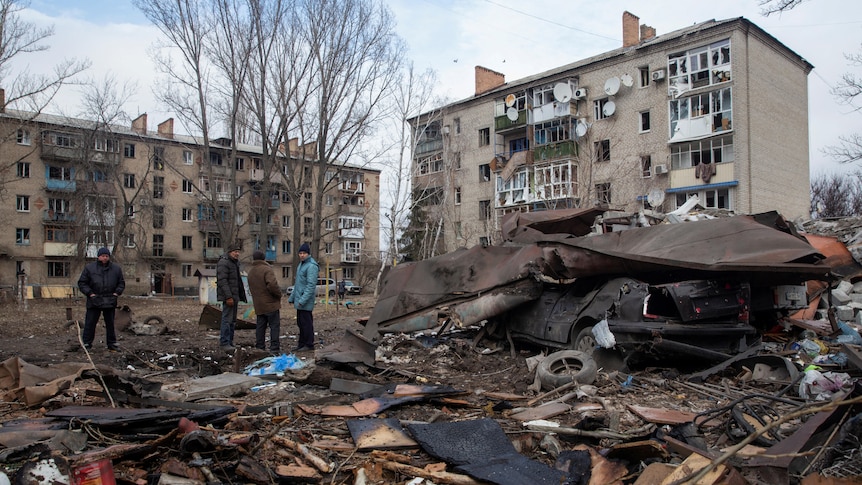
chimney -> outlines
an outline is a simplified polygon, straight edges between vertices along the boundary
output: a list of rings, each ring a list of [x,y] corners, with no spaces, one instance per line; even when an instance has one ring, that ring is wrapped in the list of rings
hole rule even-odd
[[[640,38],[639,17],[627,11],[624,11],[622,16],[623,36],[623,47],[628,47],[636,45],[639,43]]]
[[[5,113],[6,111],[6,106],[5,89],[1,88],[0,89],[0,113]]]
[[[143,135],[147,135],[147,115],[148,114],[144,113],[132,121],[131,129],[137,133]]]
[[[480,66],[475,66],[475,95],[479,95],[494,89],[505,84],[505,75]]]
[[[159,124],[157,128],[158,134],[169,139],[173,139],[174,133],[173,129],[174,123],[174,118],[170,118]]]
[[[654,38],[656,35],[656,30],[652,27],[645,24],[640,24],[640,41],[645,41]]]

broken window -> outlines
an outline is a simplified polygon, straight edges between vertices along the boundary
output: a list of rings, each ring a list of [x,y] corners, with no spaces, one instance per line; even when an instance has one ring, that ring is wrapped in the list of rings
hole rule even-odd
[[[649,87],[651,80],[651,74],[648,66],[643,66],[638,69],[639,73],[639,87]]]
[[[553,120],[534,125],[534,138],[536,146],[557,143],[571,139],[568,120],[558,119]]]
[[[491,220],[491,211],[490,200],[480,200],[479,203],[479,216],[480,220]]]
[[[650,131],[650,111],[648,110],[646,111],[640,112],[639,121],[639,132],[643,133]]]
[[[650,178],[652,175],[652,164],[650,155],[645,155],[640,158],[642,173],[642,178]]]
[[[491,172],[490,168],[490,164],[479,164],[479,182],[486,182],[490,181]]]
[[[562,162],[554,162],[548,165],[538,166],[535,169],[535,197],[540,200],[547,200],[566,199],[579,196],[577,174],[577,166],[570,161],[564,161]]]
[[[606,104],[610,101],[609,98],[602,98],[594,101],[594,119],[599,120],[608,118],[611,116],[605,114],[605,109]]]
[[[611,185],[612,184],[608,183],[595,184],[596,196],[598,203],[611,204]]]
[[[528,183],[528,167],[520,167],[510,178],[506,180],[501,176],[497,175],[497,183],[496,187],[497,197],[497,207],[501,207],[514,204],[524,203],[526,200],[526,194]]]
[[[611,158],[610,153],[610,142],[609,138],[604,140],[594,142],[595,157],[595,161],[599,162],[604,161],[610,161]]]
[[[707,136],[711,133],[730,130],[732,126],[732,96],[731,87],[689,97],[670,100],[669,105],[670,131],[671,140],[681,140]]]
[[[479,137],[478,144],[480,147],[484,146],[488,146],[490,143],[490,128],[483,128],[478,131]]]
[[[417,161],[419,173],[421,175],[432,173],[442,172],[444,168],[443,157],[442,152],[438,152],[428,156],[419,158]]]
[[[669,94],[677,96],[686,91],[697,88],[723,83],[731,80],[730,51],[730,39],[725,39],[709,45],[699,47],[682,52],[673,54],[668,57],[668,84]]]
[[[674,169],[682,169],[694,167],[699,163],[721,163],[734,161],[732,136],[724,136],[689,143],[677,144],[671,146],[671,167]]]

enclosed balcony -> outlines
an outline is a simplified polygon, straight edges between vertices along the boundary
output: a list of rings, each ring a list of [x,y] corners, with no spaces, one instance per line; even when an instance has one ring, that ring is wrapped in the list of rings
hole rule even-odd
[[[49,223],[53,224],[58,223],[73,224],[76,222],[76,218],[75,214],[67,212],[59,212],[47,209],[43,211],[43,217],[42,219],[44,223]]]

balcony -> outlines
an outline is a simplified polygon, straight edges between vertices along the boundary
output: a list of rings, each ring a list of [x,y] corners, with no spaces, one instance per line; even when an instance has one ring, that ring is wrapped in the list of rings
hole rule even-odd
[[[710,177],[708,181],[705,181],[701,178],[696,177],[697,168],[693,167],[678,169],[674,169],[669,172],[670,178],[670,188],[693,187],[709,184],[715,184],[735,181],[734,162],[715,163],[715,174]]]
[[[339,230],[339,237],[343,238],[354,239],[364,239],[364,227],[356,227],[352,228],[343,228]]]
[[[259,209],[263,208],[272,209],[278,209],[280,206],[280,199],[273,199],[272,197],[250,196],[249,203],[250,207]]]
[[[211,174],[217,176],[223,176],[228,174],[228,167],[225,165],[216,165],[209,164],[201,166],[200,173],[205,174]]]
[[[219,259],[224,252],[222,248],[204,248],[203,253],[203,258],[206,260],[215,260]]]
[[[351,214],[364,215],[366,210],[364,206],[359,205],[347,204],[341,204],[340,207],[340,213],[345,214]]]
[[[76,181],[72,180],[46,179],[46,184],[45,188],[47,191],[64,192],[76,192]]]
[[[414,155],[418,155],[443,149],[443,141],[441,137],[437,139],[427,140],[417,144],[414,151]]]
[[[267,249],[265,252],[265,260],[268,261],[275,261],[276,259],[276,251],[273,249]]]
[[[82,181],[78,183],[80,191],[88,195],[101,195],[114,197],[117,195],[117,191],[116,187],[113,183],[107,182]]]
[[[495,117],[495,132],[505,131],[516,128],[521,128],[525,126],[527,122],[527,110],[519,110],[517,119],[512,120],[506,115],[499,116]]]
[[[121,159],[120,153],[89,150],[85,150],[79,147],[68,147],[43,144],[41,154],[42,158],[50,159],[58,161],[88,161],[92,163],[118,165]]]
[[[361,263],[361,253],[341,253],[341,263]]]
[[[198,220],[198,228],[200,232],[218,232],[219,230],[217,221],[210,219],[204,220]]]
[[[77,243],[48,242],[44,242],[43,245],[43,256],[62,257],[70,257],[77,256]]]
[[[351,181],[343,181],[339,186],[340,191],[348,192],[352,194],[360,194],[365,193],[364,183],[357,182]]]
[[[266,171],[259,169],[251,169],[249,172],[249,182],[263,182],[266,178]],[[274,184],[280,184],[282,181],[282,174],[276,171],[270,174],[269,181]]]
[[[268,234],[279,234],[279,225],[274,223],[269,224],[253,223],[249,223],[249,231],[253,233],[261,233],[265,229]]]
[[[48,223],[56,224],[57,223],[63,223],[74,224],[76,221],[76,217],[74,214],[65,212],[57,212],[53,210],[43,210],[43,222]]]
[[[574,142],[575,141],[570,140],[552,144],[536,147],[533,152],[533,158],[535,161],[546,160],[550,160],[573,156],[577,154],[577,147]]]

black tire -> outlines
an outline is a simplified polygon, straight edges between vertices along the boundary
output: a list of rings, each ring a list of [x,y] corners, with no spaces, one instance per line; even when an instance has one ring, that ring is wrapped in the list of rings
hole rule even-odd
[[[335,297],[335,292],[334,290],[330,290],[328,295],[330,299]]]
[[[582,352],[573,350],[566,350],[550,354],[540,363],[537,369],[537,375],[544,390],[552,390],[574,381],[581,384],[592,384],[595,380],[598,370],[595,361],[588,355]]]
[[[162,318],[157,316],[150,316],[145,319],[143,323],[146,325],[163,325],[164,323]]]
[[[592,356],[596,348],[597,344],[596,340],[592,332],[594,326],[588,326],[579,331],[574,338],[571,345],[572,350],[580,351],[587,355]]]

